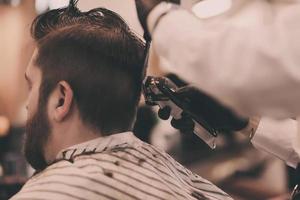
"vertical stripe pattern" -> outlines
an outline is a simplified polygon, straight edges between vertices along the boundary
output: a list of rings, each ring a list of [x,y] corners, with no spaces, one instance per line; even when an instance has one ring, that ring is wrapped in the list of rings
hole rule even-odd
[[[126,132],[106,137],[100,138],[65,149],[58,154],[56,161],[43,171],[32,177],[24,186],[21,191],[12,198],[13,200],[32,199],[36,199],[91,200],[171,200],[228,200],[232,199],[228,195],[208,181],[193,173],[174,160],[171,156],[153,146],[143,142],[138,139],[130,132]]]

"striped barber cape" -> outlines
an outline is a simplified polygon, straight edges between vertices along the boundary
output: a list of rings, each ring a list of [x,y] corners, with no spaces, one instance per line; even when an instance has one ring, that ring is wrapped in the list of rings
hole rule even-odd
[[[177,162],[166,153],[151,145],[143,142],[137,138],[130,132],[125,132],[89,141],[66,149],[60,152],[57,157],[57,161],[38,174],[34,175],[11,200],[69,200],[95,200],[99,199],[131,200],[151,200],[198,199],[227,200],[232,198],[211,183],[188,170]]]

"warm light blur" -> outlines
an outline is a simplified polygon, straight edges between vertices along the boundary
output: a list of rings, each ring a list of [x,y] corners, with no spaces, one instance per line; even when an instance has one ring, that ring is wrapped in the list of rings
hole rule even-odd
[[[8,134],[9,129],[10,127],[10,123],[8,119],[9,118],[3,117],[5,116],[0,116],[0,137],[2,137]]]
[[[19,5],[14,7],[0,4],[0,71],[0,115],[7,117],[12,124],[22,126],[25,122],[26,118],[24,117],[23,110],[27,94],[26,81],[25,83],[24,74],[25,70],[34,49],[34,44],[30,35],[30,26],[36,15],[34,5],[34,0],[28,0],[24,1],[20,1]]]
[[[229,9],[230,9],[232,4],[232,0],[211,0],[209,1],[202,1],[196,4],[193,8],[193,12],[200,18],[207,18],[215,16],[223,13]]]

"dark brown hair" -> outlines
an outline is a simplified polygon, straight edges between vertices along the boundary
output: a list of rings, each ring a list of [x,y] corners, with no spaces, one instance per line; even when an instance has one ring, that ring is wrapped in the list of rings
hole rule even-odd
[[[143,80],[143,65],[144,45],[142,41],[135,36],[128,26],[120,16],[113,12],[104,8],[99,8],[91,10],[87,12],[82,12],[76,7],[77,1],[71,0],[70,5],[66,8],[51,10],[37,17],[34,21],[31,28],[32,36],[37,43],[38,49],[38,54],[36,60],[36,65],[42,70],[42,82],[40,90],[40,104],[46,104],[48,97],[59,81],[64,80],[69,83],[74,93],[75,102],[79,110],[82,120],[107,135],[120,132],[131,130],[136,113],[136,109],[140,96],[142,80]]]

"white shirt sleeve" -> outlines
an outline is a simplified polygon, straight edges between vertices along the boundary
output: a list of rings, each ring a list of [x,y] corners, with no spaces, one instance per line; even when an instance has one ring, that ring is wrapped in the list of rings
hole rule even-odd
[[[282,120],[275,120],[267,118],[262,118],[260,122],[257,130],[252,140],[252,144],[258,149],[269,153],[273,155],[286,162],[286,164],[294,168],[296,168],[300,160],[299,154],[296,152],[296,148],[293,143],[297,138],[297,121],[292,119]]]
[[[150,22],[149,29],[152,34],[154,48],[159,56],[161,66],[168,70],[176,73],[205,92],[213,96],[226,105],[244,115],[256,115],[278,117],[294,117],[300,114],[299,100],[300,96],[300,38],[300,11],[300,1],[294,0],[285,1],[279,0],[268,1],[264,0],[235,0],[230,11],[208,19],[199,19],[193,13],[183,9],[175,9],[160,18],[163,4],[159,5],[149,15],[148,22]],[[159,22],[156,21],[159,17]]]

